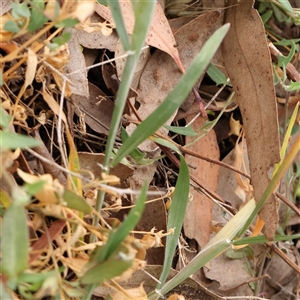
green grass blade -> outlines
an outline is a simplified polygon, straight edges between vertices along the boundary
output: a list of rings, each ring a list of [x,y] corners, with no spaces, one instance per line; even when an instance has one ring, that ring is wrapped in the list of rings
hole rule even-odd
[[[193,259],[189,264],[170,280],[159,290],[154,291],[149,294],[148,297],[149,300],[153,300],[160,299],[160,295],[164,295],[183,282],[187,278],[198,270],[211,260],[212,258],[216,257],[227,249],[229,245],[227,241],[224,241],[207,248],[200,252],[202,256],[197,256],[197,264]]]
[[[192,128],[191,126],[184,127],[176,126],[171,126],[165,125],[164,127],[168,129],[170,131],[174,133],[175,133],[186,136],[196,136],[197,134]]]
[[[254,244],[259,244],[267,242],[269,242],[269,241],[265,236],[261,235],[262,236],[256,236],[243,238],[232,242],[231,244],[235,246],[241,245]],[[294,239],[298,239],[300,238],[300,234],[297,234],[293,235],[279,235],[274,237],[274,242],[283,241],[290,241]]]
[[[132,38],[132,43],[130,49],[132,52],[127,58],[122,76],[121,84],[120,84],[114,109],[110,129],[108,134],[108,138],[103,165],[107,168],[110,161],[115,140],[122,115],[126,101],[130,86],[137,63],[148,31],[150,26],[151,20],[154,10],[155,5],[155,1],[145,1],[139,0],[143,5],[143,10],[136,13],[135,18],[135,23],[134,30]]]
[[[114,259],[108,260],[101,263],[90,269],[84,276],[81,281],[84,284],[96,284],[100,285],[103,281],[112,279],[113,278],[120,275],[129,268],[130,268],[133,262],[132,260],[124,260],[120,257],[116,259]]]
[[[1,248],[2,257],[1,258],[1,270],[5,276],[10,279],[14,279],[25,270],[28,266],[28,255],[29,239],[27,223],[27,218],[25,210],[23,206],[15,203],[12,203],[5,213],[3,219],[2,227]]]
[[[188,200],[189,192],[189,184],[190,180],[188,167],[183,157],[181,155],[180,159],[181,161],[179,173],[171,206],[169,213],[168,219],[168,223],[167,227],[168,231],[173,228],[175,228],[173,235],[168,235],[166,241],[164,262],[163,266],[163,270],[159,279],[160,283],[156,288],[160,288],[165,282],[170,271],[175,251],[177,245],[183,222],[186,210]]]
[[[32,147],[36,147],[40,145],[41,143],[40,141],[25,135],[18,134],[6,131],[0,131],[0,149],[9,149],[13,150],[19,148],[24,149],[27,147],[31,148]]]
[[[255,201],[252,199],[216,234],[196,257],[184,268],[175,276],[169,281],[163,285],[161,289],[155,292],[151,293],[149,299],[152,300],[157,299],[157,295],[164,295],[175,287],[181,283],[187,278],[198,270],[211,260],[219,255],[228,248],[232,239],[233,239],[243,226],[246,222],[247,218],[255,208]]]
[[[169,94],[160,106],[147,118],[138,126],[131,136],[121,147],[112,162],[110,166],[116,166],[122,158],[129,154],[132,150],[145,140],[163,125],[173,115],[183,102],[200,76],[208,65],[212,57],[219,47],[229,28],[229,24],[224,25],[215,32],[204,45],[200,52],[193,61],[187,72],[183,75],[174,89]]]
[[[218,69],[215,65],[211,64],[209,64],[207,71],[206,70],[208,76],[217,84],[215,85],[219,85],[223,84],[231,86],[233,86],[227,82],[227,78],[223,72]]]
[[[155,5],[155,1],[145,1],[140,0],[140,3],[143,4],[143,8],[144,8],[142,12],[137,12],[135,16],[135,20],[134,33],[132,37],[132,44],[130,48],[131,52],[126,61],[122,78],[117,95],[115,103],[115,107],[113,113],[106,146],[104,162],[103,161],[104,171],[109,172],[109,164],[112,154],[115,140],[124,109],[130,86],[139,57],[150,26],[151,20],[154,10]],[[97,197],[95,209],[100,212],[103,204],[104,198],[104,193],[100,192]],[[99,220],[96,215],[93,220],[93,225],[97,226]]]
[[[124,51],[128,51],[130,48],[130,43],[126,29],[123,18],[119,3],[119,1],[111,0],[107,2],[109,6],[115,23],[117,32],[121,42],[123,46]]]

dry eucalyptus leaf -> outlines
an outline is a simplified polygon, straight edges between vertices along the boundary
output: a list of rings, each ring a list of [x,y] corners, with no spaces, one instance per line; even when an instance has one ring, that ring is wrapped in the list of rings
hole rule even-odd
[[[37,65],[38,62],[36,53],[30,48],[28,50],[27,66],[25,76],[25,80],[24,87],[23,85],[24,90],[30,85],[31,85],[35,77],[35,76]]]
[[[100,30],[89,33],[83,30],[73,29],[76,36],[80,45],[86,48],[93,49],[107,49],[113,52],[116,46],[118,39],[117,35],[114,31],[108,36],[104,36]],[[90,19],[91,23],[90,24],[91,27],[94,24],[99,24],[103,22],[103,19],[98,16],[97,14],[93,14]]]
[[[11,9],[11,1],[9,0],[2,0],[0,3],[0,16],[4,15],[7,12]]]
[[[99,53],[100,52],[96,49],[91,49],[85,48],[84,50],[83,48],[83,53],[85,60],[86,67],[88,67],[94,64],[95,61]]]
[[[263,193],[266,189],[270,181],[268,176],[268,172],[271,167],[280,160],[279,147],[279,140],[276,99],[273,81],[271,60],[265,35],[265,30],[259,14],[253,7],[254,1],[244,0],[239,1],[235,0],[230,0],[225,15],[225,22],[231,24],[230,29],[224,40],[222,49],[227,70],[236,93],[236,98],[241,110],[246,136],[251,175],[255,200],[259,201]],[[264,233],[268,239],[273,239],[278,223],[277,202],[273,194],[265,204],[260,213],[260,217],[265,223]]]
[[[68,125],[66,116],[64,112],[63,111],[61,115],[60,112],[60,107],[59,105],[52,96],[47,89],[44,84],[43,86],[42,93],[43,98],[53,112],[53,113],[62,118],[62,120],[67,127]]]
[[[70,60],[65,68],[66,75],[76,71],[81,70],[80,71],[70,75],[67,77],[72,81],[72,85],[70,85],[71,90],[73,94],[82,96],[87,97],[89,96],[88,86],[87,71],[84,69],[86,68],[85,61],[80,44],[78,38],[76,34],[76,29],[70,28],[63,31],[71,32],[71,38],[68,43],[68,46],[70,54]]]
[[[137,89],[140,79],[141,76],[146,64],[151,56],[149,47],[147,48],[142,51],[137,65],[134,72],[131,84],[131,88],[133,89]],[[122,59],[117,59],[116,62],[116,67],[118,78],[121,80],[126,61],[125,57]],[[121,43],[119,39],[115,51],[115,58],[117,58],[125,54],[125,51],[124,51]]]
[[[272,286],[274,288],[279,288],[278,283],[282,286],[286,285],[294,279],[297,275],[296,271],[289,266],[284,260],[277,255],[273,255],[270,264],[268,268],[267,273],[269,277],[267,280],[268,284]],[[284,254],[292,261],[292,262],[297,263],[297,259],[295,255],[292,250],[293,249],[288,249],[284,243],[280,242],[279,245],[283,251],[288,252]]]
[[[73,103],[78,109],[74,110],[79,117],[83,117],[85,122],[95,131],[102,134],[108,134],[109,127],[111,122],[111,118],[114,107],[113,102],[109,99],[107,99],[105,94],[96,86],[88,82],[89,92],[90,97],[86,97],[78,95],[72,95],[71,98]]]
[[[173,34],[177,34],[175,33],[183,26],[187,24],[196,18],[194,17],[196,16],[183,16],[185,17],[180,17],[172,19],[169,20],[169,23],[172,30]]]
[[[212,280],[216,280],[220,284],[219,291],[225,291],[237,288],[241,285],[252,279],[252,278],[248,271],[244,265],[244,261],[240,259],[229,259],[224,253],[209,262],[208,266],[203,268],[206,277]],[[254,295],[249,286],[248,288],[248,292],[242,295]]]
[[[173,34],[161,4],[157,1],[154,13],[148,34],[146,38],[146,43],[163,51],[169,54],[174,60],[181,71],[184,71],[184,68],[180,59],[179,53],[177,47]],[[134,16],[130,1],[126,0],[121,2],[120,4],[122,12],[125,25],[128,33],[131,34],[133,33],[134,23]],[[98,3],[95,8],[95,11],[102,17],[109,22],[112,23],[114,22],[109,8]]]
[[[191,239],[195,239],[202,249],[207,244],[210,238],[210,230],[212,218],[212,213],[213,203],[209,198],[195,190],[191,186],[191,193],[193,196],[193,200],[188,203],[183,226],[185,235]],[[190,173],[202,182],[209,190],[216,191],[218,183],[219,166],[200,159],[196,159],[192,156],[188,155],[186,159],[187,164],[191,166]],[[215,133],[212,129],[209,133],[202,138],[188,146],[188,150],[198,153],[212,159],[219,160],[219,151]],[[201,128],[205,123],[205,119],[199,117],[190,126],[195,130]],[[186,136],[186,144],[192,142],[194,138]],[[189,116],[186,121],[188,122],[193,119],[194,116]]]
[[[103,172],[100,165],[103,163],[105,154],[99,153],[78,152],[78,155],[81,169],[87,170],[93,173],[96,179],[97,178],[101,178],[101,173]],[[119,180],[124,180],[132,174],[133,170],[132,168],[121,163],[118,164],[118,165],[110,170],[110,175],[118,176],[117,177],[121,179]]]

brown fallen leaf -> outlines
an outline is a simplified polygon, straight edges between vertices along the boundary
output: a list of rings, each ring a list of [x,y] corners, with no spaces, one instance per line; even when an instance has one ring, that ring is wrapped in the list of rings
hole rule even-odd
[[[99,153],[78,152],[78,156],[80,163],[81,169],[84,169],[89,171],[93,173],[96,179],[101,177],[102,170],[103,169],[98,165],[103,163],[105,154]],[[132,168],[121,163],[120,162],[117,166],[111,169],[110,174],[116,176],[121,179],[119,180],[124,180],[129,176],[132,174],[133,170]]]
[[[9,0],[2,0],[0,3],[0,16],[4,15],[7,12],[11,9],[11,1]]]
[[[187,237],[191,239],[195,239],[202,249],[206,245],[210,238],[210,230],[212,218],[212,214],[213,202],[208,198],[191,187],[191,193],[193,196],[193,200],[188,203],[183,226],[184,226],[184,232]],[[211,190],[216,191],[218,183],[218,178],[220,166],[208,162],[203,160],[197,159],[191,156],[186,156],[186,162],[194,168],[190,168],[190,173],[198,179]],[[210,158],[218,160],[219,158],[219,151],[215,133],[212,129],[206,136],[191,144],[188,148],[191,151],[198,153],[198,152]],[[205,119],[199,117],[190,126],[195,130],[201,128],[205,123]],[[193,141],[193,137],[186,137],[186,142],[187,144]],[[190,116],[187,119],[188,123],[195,116]]]
[[[245,260],[237,259],[229,259],[224,253],[210,261],[208,268],[203,268],[206,277],[212,280],[216,280],[219,284],[216,292],[229,291],[231,296],[237,295],[238,296],[253,296],[253,292],[248,284],[244,284],[252,279],[252,277],[245,266]],[[239,287],[242,288],[242,292],[239,291]]]
[[[105,98],[106,95],[96,86],[88,82],[89,93],[89,97],[78,95],[72,95],[71,99],[73,103],[78,109],[75,110],[75,112],[79,117],[84,116],[84,121],[95,131],[101,134],[108,134],[109,126],[110,126],[111,118],[114,107],[113,102],[109,99]]]
[[[81,50],[77,35],[76,34],[76,30],[72,28],[65,30],[65,32],[71,32],[71,38],[68,43],[68,47],[70,54],[70,60],[65,67],[64,72],[65,70],[65,75],[71,74],[68,77],[72,82],[72,85],[70,85],[71,90],[73,94],[82,96],[87,97],[89,96],[88,86],[87,71],[84,69],[86,68],[85,61],[83,54]],[[69,73],[80,70],[82,71],[72,74]]]
[[[152,20],[148,34],[146,38],[146,43],[163,51],[169,54],[174,60],[178,66],[181,71],[184,72],[184,68],[181,62],[175,39],[167,19],[162,8],[161,4],[157,2]],[[131,34],[133,33],[134,23],[134,16],[130,1],[126,0],[121,2],[120,5],[122,12],[125,25],[128,33]],[[114,23],[109,7],[97,3],[95,10],[99,15],[110,23]]]
[[[51,241],[58,237],[61,232],[66,225],[66,221],[64,220],[56,220],[51,226],[48,231],[48,232],[44,233],[40,238],[31,245],[31,249],[29,263],[32,264],[34,260],[38,259],[41,254],[45,250],[49,247],[49,241]]]
[[[231,0],[226,4],[230,7],[226,10],[225,17],[225,22],[231,24],[230,30],[224,40],[222,49],[224,57],[225,64],[236,94],[236,98],[241,110],[246,136],[251,175],[255,200],[259,201],[269,182],[268,172],[271,167],[280,160],[279,147],[279,138],[276,101],[273,81],[271,60],[263,24],[258,13],[253,7],[254,1],[244,0],[239,1],[235,0]],[[265,223],[264,233],[268,239],[273,239],[278,224],[277,201],[273,194],[267,202],[266,202],[259,215]]]
[[[78,30],[80,29],[73,28],[72,31],[72,36],[75,34],[77,38],[79,45],[80,45],[86,48],[93,49],[107,49],[113,52],[115,48],[118,41],[118,37],[116,33],[117,32],[111,32],[113,33],[108,36],[104,36],[101,32],[102,31],[94,31],[89,33],[83,30]],[[91,25],[96,24],[103,22],[103,19],[101,18],[95,12],[95,14],[91,16],[90,21],[91,21]]]
[[[151,56],[150,49],[148,48],[142,51],[137,65],[135,69],[131,83],[131,88],[136,90],[138,86],[142,73],[148,61]],[[119,80],[121,80],[126,61],[126,59],[117,59],[116,62],[116,69]],[[120,41],[120,39],[116,46],[115,51],[115,58],[121,57],[121,56],[125,54],[125,52]]]

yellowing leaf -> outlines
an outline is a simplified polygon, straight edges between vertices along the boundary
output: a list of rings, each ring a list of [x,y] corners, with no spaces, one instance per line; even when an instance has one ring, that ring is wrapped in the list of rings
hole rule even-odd
[[[63,196],[64,189],[57,179],[53,179],[51,175],[49,174],[38,176],[23,172],[22,170],[18,169],[17,171],[19,176],[27,183],[31,184],[43,181],[45,182],[43,189],[36,194],[34,195],[36,199],[40,201],[40,204],[44,205],[55,204],[60,202]]]
[[[27,66],[25,76],[24,90],[30,85],[31,85],[34,79],[37,66],[37,62],[38,62],[36,53],[33,50],[29,48],[28,51]]]
[[[45,84],[43,85],[42,94],[45,101],[54,113],[58,116],[60,116],[60,109],[59,105],[55,100],[50,94],[47,90]],[[62,120],[67,127],[67,124],[68,126],[66,117],[63,111],[61,115]]]
[[[240,130],[241,132],[242,127],[239,121],[240,120],[236,120],[233,118],[233,114],[231,114],[230,121],[230,131],[228,135],[234,135],[239,136],[240,134]]]

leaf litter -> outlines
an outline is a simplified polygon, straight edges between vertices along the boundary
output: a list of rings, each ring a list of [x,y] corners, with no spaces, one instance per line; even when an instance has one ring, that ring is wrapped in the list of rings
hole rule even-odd
[[[87,4],[90,17],[79,18],[80,7],[64,5],[60,13],[60,19],[69,14],[75,15],[82,21],[74,28],[63,31],[72,33],[71,40],[63,44],[53,53],[38,40],[33,40],[28,49],[20,47],[21,43],[15,38],[16,46],[2,43],[0,47],[6,54],[2,63],[11,63],[10,68],[4,69],[1,95],[2,107],[14,116],[13,125],[20,133],[37,136],[44,147],[22,152],[18,159],[10,153],[10,164],[16,161],[20,169],[15,168],[7,177],[1,179],[1,187],[7,186],[7,179],[15,182],[16,173],[24,184],[16,191],[21,195],[25,191],[34,197],[34,201],[24,199],[27,209],[11,205],[11,195],[6,195],[7,201],[1,200],[2,207],[14,215],[26,212],[30,231],[30,254],[26,246],[27,238],[21,238],[25,251],[19,260],[20,266],[6,266],[2,278],[5,284],[5,276],[14,276],[25,270],[38,274],[59,268],[64,282],[55,285],[45,282],[35,295],[38,299],[58,293],[63,297],[76,293],[80,300],[84,291],[75,284],[90,261],[89,253],[98,246],[103,246],[108,240],[108,229],[126,219],[124,208],[134,205],[145,178],[154,185],[149,191],[148,204],[140,222],[136,227],[137,232],[128,237],[124,243],[124,253],[131,259],[126,277],[132,283],[120,282],[121,286],[107,279],[109,289],[99,286],[94,294],[104,298],[110,292],[112,299],[146,299],[146,293],[154,289],[157,283],[149,284],[151,277],[140,272],[144,269],[158,279],[161,271],[145,265],[145,259],[151,264],[162,265],[163,260],[170,187],[175,186],[177,169],[173,162],[163,157],[160,149],[151,140],[138,148],[155,160],[146,165],[138,165],[130,156],[111,171],[107,178],[101,170],[106,137],[110,125],[116,91],[108,84],[108,80],[121,80],[123,60],[119,58],[124,54],[120,46],[109,9],[101,4],[95,4],[95,14]],[[187,211],[184,227],[179,245],[186,248],[187,252],[198,251],[206,245],[214,231],[223,225],[214,221],[219,218],[224,223],[242,204],[242,200],[236,205],[223,205],[234,201],[232,197],[249,198],[253,187],[253,196],[257,202],[269,183],[268,170],[279,161],[279,128],[271,61],[263,25],[251,2],[243,1],[238,4],[232,0],[225,14],[216,8],[206,13],[205,8],[215,5],[220,9],[224,2],[203,1],[203,10],[199,16],[168,20],[161,5],[157,3],[146,43],[156,49],[154,53],[146,49],[138,67],[130,105],[125,109],[124,125],[130,134],[134,129],[137,116],[143,120],[159,105],[176,84],[180,77],[211,34],[225,22],[231,22],[231,28],[218,55],[211,61],[229,76],[236,94],[234,98],[240,109],[237,113],[243,125],[247,148],[241,148],[235,139],[228,148],[235,148],[236,153],[230,163],[238,170],[249,161],[250,166],[242,169],[246,173],[250,172],[252,186],[240,176],[230,171],[228,175],[219,174],[219,167],[213,163],[187,156],[191,174],[200,179],[209,191],[191,188],[192,200]],[[198,282],[187,282],[173,291],[180,294],[189,286],[185,299],[199,299],[201,293],[201,299],[222,299],[217,294],[224,296],[254,296],[250,282],[255,279],[255,264],[251,265],[259,256],[246,257],[244,261],[230,259],[224,254],[205,267],[202,275],[196,277]],[[192,144],[193,150],[214,160],[219,161],[219,147],[225,147],[216,138],[212,129],[205,137]],[[277,200],[273,194],[260,213],[260,217],[265,223],[265,234],[269,239],[273,238],[278,225]],[[101,227],[97,229],[90,225],[90,214],[95,212],[93,207],[98,188],[106,190],[105,207],[100,216]],[[129,1],[120,3],[128,33],[132,34],[134,21],[131,5]],[[117,60],[108,74],[106,68],[93,68],[98,71],[92,75],[90,68],[104,62],[111,57]],[[207,124],[208,120],[199,116],[192,125],[195,131]],[[187,113],[195,101],[191,93],[182,107]],[[228,183],[226,176],[236,177],[230,193],[223,193]],[[5,227],[22,226],[1,215]],[[175,141],[184,146],[193,138],[178,136]],[[86,237],[90,234],[97,235],[97,243],[87,243]],[[223,203],[208,195],[208,191],[220,194]],[[279,271],[271,268],[268,276],[275,279]],[[208,80],[204,73],[197,83],[201,94],[201,82]],[[47,4],[46,11],[49,16],[54,13],[54,8]],[[188,240],[196,240],[195,249],[188,247]],[[58,103],[65,97],[67,110]],[[290,261],[296,259],[292,254],[293,247],[289,247]],[[86,49],[94,49],[92,56],[88,58]],[[273,289],[269,295],[276,294],[275,284],[269,283]],[[295,273],[283,263],[286,273]],[[167,137],[169,130],[163,129],[160,134]],[[215,214],[216,209],[223,215],[221,219]],[[63,133],[66,142],[57,139]],[[11,252],[12,260],[17,258],[17,253]],[[228,276],[227,270],[231,270],[236,275]],[[3,249],[4,255],[8,255],[8,248]],[[60,134],[56,132],[58,126],[62,127]],[[232,277],[239,278],[238,282],[231,281]],[[8,241],[14,248],[17,242]],[[12,240],[19,237],[12,232]],[[174,121],[175,114],[169,121],[168,125]],[[9,5],[4,4],[5,10],[10,10]],[[287,250],[286,246],[280,245],[280,249]],[[13,80],[21,80],[19,86]],[[282,286],[288,283],[278,280]],[[64,163],[69,155],[69,164]],[[44,47],[43,55],[38,51]],[[16,59],[12,54],[21,55]],[[14,299],[18,295],[12,292]]]

